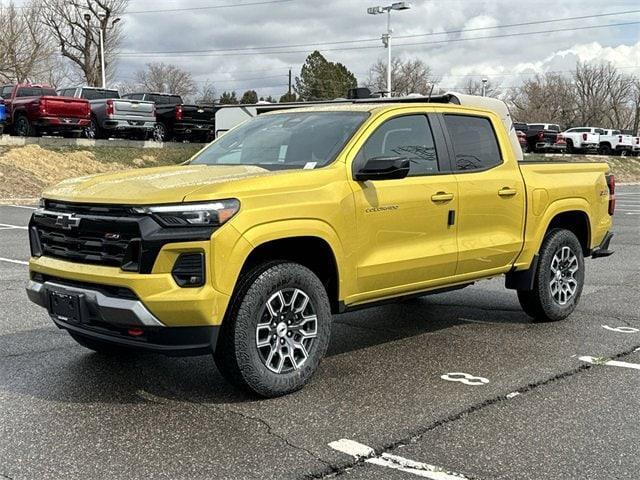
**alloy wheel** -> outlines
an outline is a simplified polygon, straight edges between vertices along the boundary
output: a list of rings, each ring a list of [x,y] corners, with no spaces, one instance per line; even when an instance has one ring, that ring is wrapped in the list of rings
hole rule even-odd
[[[562,246],[554,255],[550,265],[551,277],[549,284],[551,294],[554,300],[560,305],[565,305],[574,297],[578,287],[578,282],[576,275],[579,269],[579,265],[578,258],[569,246]]]
[[[287,288],[278,291],[271,295],[264,305],[256,330],[256,345],[260,357],[264,365],[271,371],[278,374],[284,374],[301,368],[310,356],[311,351],[315,346],[315,342],[318,332],[318,321],[313,304],[308,295],[299,288]]]

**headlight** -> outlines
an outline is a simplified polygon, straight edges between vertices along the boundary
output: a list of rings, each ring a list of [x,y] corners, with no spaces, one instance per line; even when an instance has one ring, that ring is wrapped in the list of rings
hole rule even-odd
[[[219,226],[223,224],[235,215],[238,211],[241,203],[236,199],[226,199],[208,203],[201,203],[153,206],[134,208],[135,213],[142,213],[151,215],[164,226],[169,227],[212,226]]]

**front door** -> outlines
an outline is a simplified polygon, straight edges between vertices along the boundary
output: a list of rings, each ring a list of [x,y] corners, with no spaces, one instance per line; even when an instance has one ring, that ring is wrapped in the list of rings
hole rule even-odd
[[[457,210],[458,190],[454,175],[448,173],[448,159],[443,159],[444,145],[437,146],[433,136],[439,140],[443,137],[438,123],[430,120],[426,114],[411,114],[389,118],[372,133],[354,160],[356,167],[374,157],[409,157],[411,164],[410,174],[404,179],[353,182],[355,201],[358,244],[356,248],[358,293],[352,301],[357,302],[424,289],[444,282],[455,273],[457,258],[456,227],[451,212]]]

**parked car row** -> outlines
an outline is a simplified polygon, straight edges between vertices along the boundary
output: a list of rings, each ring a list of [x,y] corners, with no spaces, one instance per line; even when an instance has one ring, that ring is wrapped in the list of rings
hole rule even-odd
[[[72,137],[85,136],[92,139],[106,139],[114,137],[142,140],[153,139],[157,141],[185,141],[208,142],[214,137],[215,110],[213,106],[185,104],[179,95],[149,92],[134,93],[121,96],[117,90],[83,86],[72,87],[55,90],[47,85],[20,84],[1,86],[2,108],[6,110],[5,120],[0,111],[0,129],[6,126],[13,135],[24,136],[39,136],[46,133]]]
[[[640,137],[630,135],[618,130],[593,127],[577,127],[562,131],[559,125],[542,123],[513,123],[523,152],[542,152],[599,153],[603,155],[619,155],[640,154]]]

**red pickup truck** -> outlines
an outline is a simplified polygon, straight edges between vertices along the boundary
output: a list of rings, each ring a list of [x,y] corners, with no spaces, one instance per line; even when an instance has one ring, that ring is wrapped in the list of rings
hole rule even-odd
[[[7,124],[14,135],[23,136],[37,136],[43,133],[54,133],[61,134],[66,137],[78,137],[89,124],[91,111],[88,100],[65,97],[60,97],[53,88],[46,85],[25,84],[17,85],[3,85],[0,94],[5,103],[7,112]]]

